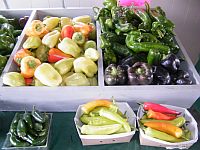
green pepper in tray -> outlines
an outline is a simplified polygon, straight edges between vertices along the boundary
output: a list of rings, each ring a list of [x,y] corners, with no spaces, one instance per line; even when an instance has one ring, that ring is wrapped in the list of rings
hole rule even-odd
[[[20,113],[16,113],[16,114],[10,126],[10,128],[8,136],[11,146],[18,147],[22,147],[43,146],[47,140],[48,132],[50,124],[49,119],[50,121],[49,115],[46,114],[38,111],[34,107],[32,111],[32,113],[26,111],[24,114]]]

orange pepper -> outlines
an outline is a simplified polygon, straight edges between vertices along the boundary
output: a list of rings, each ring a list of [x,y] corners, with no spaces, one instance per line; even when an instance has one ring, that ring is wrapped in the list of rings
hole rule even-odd
[[[144,127],[145,126],[161,131],[171,135],[177,138],[180,138],[183,134],[183,130],[180,128],[173,125],[169,123],[163,122],[146,122],[148,123],[144,123]]]
[[[176,118],[176,116],[174,115],[169,115],[158,112],[154,112],[153,110],[149,110],[147,113],[147,117],[150,118],[160,120],[172,120]]]
[[[27,28],[25,32],[27,36],[36,36],[43,37],[46,33],[47,35],[48,31],[42,21],[38,20],[34,20],[30,23],[32,24]]]
[[[76,25],[75,23],[74,28],[75,32],[82,32],[85,37],[88,37],[90,32],[92,32],[94,30],[92,26],[92,25],[87,24],[80,22],[76,22]]]
[[[81,109],[82,109],[83,112],[87,114],[95,108],[98,107],[102,106],[106,107],[110,107],[113,103],[111,101],[104,99],[100,100],[95,100],[87,103],[83,105]]]
[[[20,64],[22,59],[27,56],[32,56],[32,52],[27,49],[21,49],[18,51],[17,52],[14,56],[14,61],[18,66],[22,65]]]
[[[36,69],[41,63],[39,59],[35,58],[32,56],[27,56],[23,58],[21,62],[21,68],[20,66],[21,71],[21,75],[22,74],[24,78],[30,78],[34,76],[34,73]]]

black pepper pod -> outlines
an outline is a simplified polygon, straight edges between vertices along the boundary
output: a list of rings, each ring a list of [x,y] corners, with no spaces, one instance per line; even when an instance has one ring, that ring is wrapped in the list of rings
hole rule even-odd
[[[189,79],[190,76],[188,72],[183,70],[178,70],[175,74],[171,74],[172,79],[174,83],[174,84],[179,85],[191,85],[193,83],[192,80]]]
[[[128,71],[128,83],[131,85],[147,85],[152,83],[153,79],[153,74],[152,67],[146,63],[142,62],[136,62],[133,66],[128,68],[127,73]]]
[[[174,54],[170,54],[165,57],[167,58],[165,58],[161,61],[161,65],[171,73],[176,73],[178,70],[180,66],[180,61],[178,57]]]
[[[118,66],[114,64],[110,64],[105,70],[104,79],[105,77],[105,83],[108,85],[123,85],[125,84],[127,80],[126,67],[124,66],[118,65]]]
[[[24,120],[22,119],[21,118],[18,122],[17,129],[17,135],[22,138],[25,137],[26,137],[27,131],[26,124]]]
[[[171,83],[171,77],[168,71],[164,68],[160,66],[155,66],[151,67],[153,68],[153,84],[160,85],[167,85]]]
[[[31,145],[29,143],[22,140],[17,137],[16,135],[12,134],[10,136],[10,144],[11,142],[12,146],[19,147],[26,147]]]

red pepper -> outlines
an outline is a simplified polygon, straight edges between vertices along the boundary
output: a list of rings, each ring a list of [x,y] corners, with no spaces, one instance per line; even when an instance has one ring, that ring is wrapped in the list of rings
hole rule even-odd
[[[174,116],[163,114],[159,112],[155,112],[152,110],[148,110],[147,114],[147,118],[151,119],[149,118],[160,120],[172,120],[176,118],[176,116]]]
[[[143,104],[143,108],[145,111],[149,110],[153,110],[153,111],[162,113],[171,114],[180,115],[178,114],[182,113],[175,110],[170,109],[159,104],[154,103],[150,102],[146,102]]]
[[[28,86],[32,85],[33,79],[34,78],[24,78],[25,80],[25,84]]]
[[[62,28],[61,33],[61,39],[64,39],[66,37],[70,38],[71,40],[74,32],[74,27],[69,25],[66,25]]]
[[[67,58],[72,58],[72,56],[68,54],[63,53],[61,50],[54,48],[53,48],[49,50],[48,60],[50,63],[54,63],[62,59]]]

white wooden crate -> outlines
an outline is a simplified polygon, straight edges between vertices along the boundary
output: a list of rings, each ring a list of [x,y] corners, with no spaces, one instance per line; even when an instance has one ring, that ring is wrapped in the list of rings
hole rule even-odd
[[[158,103],[169,104],[183,107],[188,108],[199,98],[200,94],[200,78],[185,50],[183,46],[177,37],[176,38],[178,43],[181,48],[180,54],[186,58],[186,62],[184,62],[183,68],[189,71],[193,81],[196,84],[190,85],[153,85],[131,86],[105,86],[104,83],[103,70],[104,72],[103,64],[102,53],[100,47],[100,42],[98,38],[100,34],[100,27],[97,22],[97,48],[101,55],[101,56],[98,62],[98,86],[88,87],[90,86],[84,86],[80,87],[76,86],[72,87],[68,86],[62,87],[36,87],[32,86],[28,87],[7,87],[2,85],[2,81],[0,81],[0,100],[0,110],[24,110],[25,107],[31,110],[33,105],[37,105],[40,110],[49,111],[75,111],[79,105],[95,99],[106,98],[111,98],[113,95],[117,101],[127,101],[135,110],[138,107],[136,102],[153,101]],[[30,24],[31,20],[37,19],[41,19],[47,15],[54,16],[66,16],[73,17],[81,15],[86,14],[93,16],[92,8],[70,8],[64,9],[42,9],[33,11],[28,24]],[[13,61],[13,57],[17,50],[19,50],[26,38],[25,34],[23,33],[17,44],[3,72],[16,71],[16,66]]]

